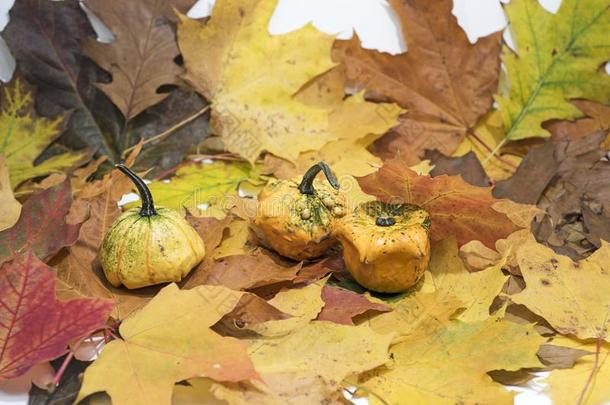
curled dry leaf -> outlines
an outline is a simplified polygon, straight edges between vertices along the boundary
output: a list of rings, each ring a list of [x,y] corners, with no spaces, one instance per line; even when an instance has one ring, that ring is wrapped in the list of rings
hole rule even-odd
[[[493,198],[489,187],[477,187],[467,184],[461,177],[444,175],[432,178],[428,176],[420,176],[410,169],[404,160],[395,159],[388,161],[375,173],[357,179],[363,191],[374,196],[383,201],[394,203],[401,202],[419,205],[430,213],[432,222],[431,233],[432,240],[441,240],[454,233],[460,246],[472,240],[480,240],[486,247],[494,248],[496,240],[507,236],[519,228],[505,215],[493,209],[493,205],[499,201]]]
[[[55,294],[55,271],[40,261],[31,252],[15,257],[12,261],[5,263],[0,269],[0,339],[3,343],[0,350],[0,380],[15,378],[25,373],[32,365],[51,360],[66,352],[68,345],[71,340],[83,337],[104,326],[113,306],[113,301],[102,299],[79,299],[63,302],[57,301]]]
[[[19,219],[14,226],[0,233],[0,264],[17,254],[31,251],[38,257],[44,260],[49,259],[63,247],[72,245],[77,240],[81,224],[68,224],[65,219],[72,204],[71,188],[68,179],[55,186],[32,195],[23,205]]]
[[[541,218],[537,218],[533,225],[533,231],[537,239],[554,247],[558,252],[566,254],[575,259],[584,257],[600,246],[600,239],[610,239],[610,205],[610,163],[604,158],[605,152],[601,146],[607,135],[604,130],[573,141],[548,142],[541,147],[532,149],[525,158],[512,178],[498,183],[494,189],[494,196],[532,204],[536,204],[548,213]]]
[[[435,1],[417,0],[404,1],[394,0],[389,3],[399,17],[408,51],[396,56],[376,51],[362,49],[358,37],[346,42],[338,41],[335,48],[334,58],[345,65],[348,78],[385,99],[390,99],[408,110],[398,126],[376,143],[376,150],[385,158],[394,157],[397,153],[411,165],[417,163],[426,149],[437,149],[446,154],[451,154],[482,115],[486,113],[492,103],[492,94],[496,90],[499,72],[500,33],[496,33],[478,40],[476,44],[471,44],[451,12],[452,0]]]
[[[236,307],[243,293],[216,286],[202,286],[189,290],[179,290],[175,284],[170,284],[159,292],[143,309],[121,323],[119,330],[121,338],[108,343],[97,361],[87,368],[77,402],[89,395],[99,391],[106,391],[114,403],[127,403],[141,405],[156,403],[170,404],[174,383],[198,376],[206,376],[218,381],[237,381],[259,378],[247,353],[247,344],[236,339],[219,335],[209,328]]]

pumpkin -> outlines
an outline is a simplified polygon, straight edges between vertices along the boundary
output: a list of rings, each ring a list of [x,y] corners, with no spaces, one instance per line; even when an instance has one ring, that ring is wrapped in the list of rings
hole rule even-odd
[[[143,180],[125,166],[120,164],[115,166],[134,182],[142,200],[142,207],[130,209],[119,216],[111,226],[104,238],[100,251],[99,258],[103,271],[108,281],[116,288],[122,284],[129,289],[133,289],[166,282],[177,282],[184,278],[205,256],[204,242],[199,235],[177,211],[167,208],[154,206],[152,195]]]
[[[334,224],[333,233],[343,246],[343,256],[346,267],[356,281],[364,287],[376,292],[391,293],[403,292],[417,283],[423,274],[429,262],[430,254],[429,227],[431,223],[429,214],[418,206],[407,204],[390,204],[378,201],[372,201],[360,205],[350,214],[343,217]]]
[[[312,259],[319,256],[338,243],[331,234],[330,230],[332,221],[345,215],[345,200],[343,194],[339,192],[339,185],[329,166],[322,161],[312,166],[301,179],[285,180],[272,180],[259,194],[257,212],[253,222],[255,231],[265,245],[269,246],[281,255],[296,260]],[[328,183],[314,179],[320,171],[324,173]]]

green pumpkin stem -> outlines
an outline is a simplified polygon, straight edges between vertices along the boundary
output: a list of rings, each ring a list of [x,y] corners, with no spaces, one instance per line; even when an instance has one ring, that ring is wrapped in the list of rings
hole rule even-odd
[[[330,168],[325,162],[319,162],[308,169],[306,173],[304,174],[301,182],[298,187],[299,191],[303,194],[312,195],[316,192],[313,187],[313,182],[317,174],[321,171],[323,172],[327,180],[332,187],[338,190],[340,186]]]
[[[153,199],[149,189],[143,180],[138,176],[131,170],[123,164],[118,164],[114,166],[119,169],[123,173],[133,182],[138,190],[140,197],[142,201],[142,205],[140,210],[139,215],[143,217],[150,217],[156,215],[157,213],[154,207]]]

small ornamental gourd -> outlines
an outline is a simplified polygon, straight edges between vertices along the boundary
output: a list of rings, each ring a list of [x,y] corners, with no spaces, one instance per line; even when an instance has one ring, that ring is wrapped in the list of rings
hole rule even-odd
[[[131,179],[137,188],[142,201],[142,207],[130,209],[119,216],[111,226],[102,243],[99,257],[105,276],[115,288],[122,284],[129,289],[133,289],[166,282],[178,282],[190,272],[203,258],[205,253],[203,240],[178,212],[172,209],[161,207],[155,208],[151,193],[142,179],[124,165],[118,164],[117,168]]]
[[[269,183],[260,193],[258,210],[254,219],[254,227],[263,242],[283,256],[298,260],[314,258],[320,256],[338,242],[330,233],[331,224],[334,220],[345,215],[345,200],[343,194],[339,192],[339,185],[327,163],[321,162],[311,167],[303,176],[299,183],[297,178],[290,181],[282,180],[276,180]],[[329,184],[315,179],[316,175],[322,170]]]
[[[334,223],[333,232],[342,245],[345,264],[348,270],[359,284],[373,291],[387,293],[403,292],[417,283],[423,274],[428,264],[430,256],[429,228],[431,223],[429,214],[418,206],[407,204],[389,204],[378,201],[372,201],[360,205],[350,214]]]

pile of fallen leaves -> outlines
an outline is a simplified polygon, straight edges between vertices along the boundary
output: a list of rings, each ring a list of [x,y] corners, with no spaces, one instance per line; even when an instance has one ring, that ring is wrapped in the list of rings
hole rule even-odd
[[[277,2],[261,0],[218,0],[211,18],[199,22],[184,16],[194,0],[85,0],[84,5],[114,33],[113,43],[99,43],[83,8],[77,1],[17,0],[3,35],[18,63],[14,79],[2,89],[0,123],[0,390],[16,382],[30,386],[32,402],[51,403],[82,401],[123,404],[204,403],[342,403],[349,397],[367,397],[370,403],[511,403],[514,394],[505,385],[526,385],[539,371],[550,371],[548,393],[555,403],[599,404],[610,399],[610,137],[610,78],[602,69],[610,57],[610,5],[607,0],[564,0],[557,14],[550,14],[534,0],[512,0],[505,8],[517,50],[505,46],[498,32],[471,44],[451,13],[451,0],[390,0],[401,23],[408,52],[394,56],[362,48],[358,38],[339,42],[309,26],[285,35],[270,36],[266,28]],[[261,247],[249,228],[258,191],[272,178],[291,179],[321,159],[330,164],[353,200],[381,199],[419,204],[431,213],[432,260],[420,284],[403,294],[386,295],[367,292],[349,276],[336,249],[317,261],[293,262]],[[133,290],[113,287],[104,278],[97,257],[104,234],[121,212],[118,202],[133,189],[130,181],[110,168],[122,161],[153,181],[150,185],[156,204],[181,210],[206,243],[206,257],[182,283]]]

